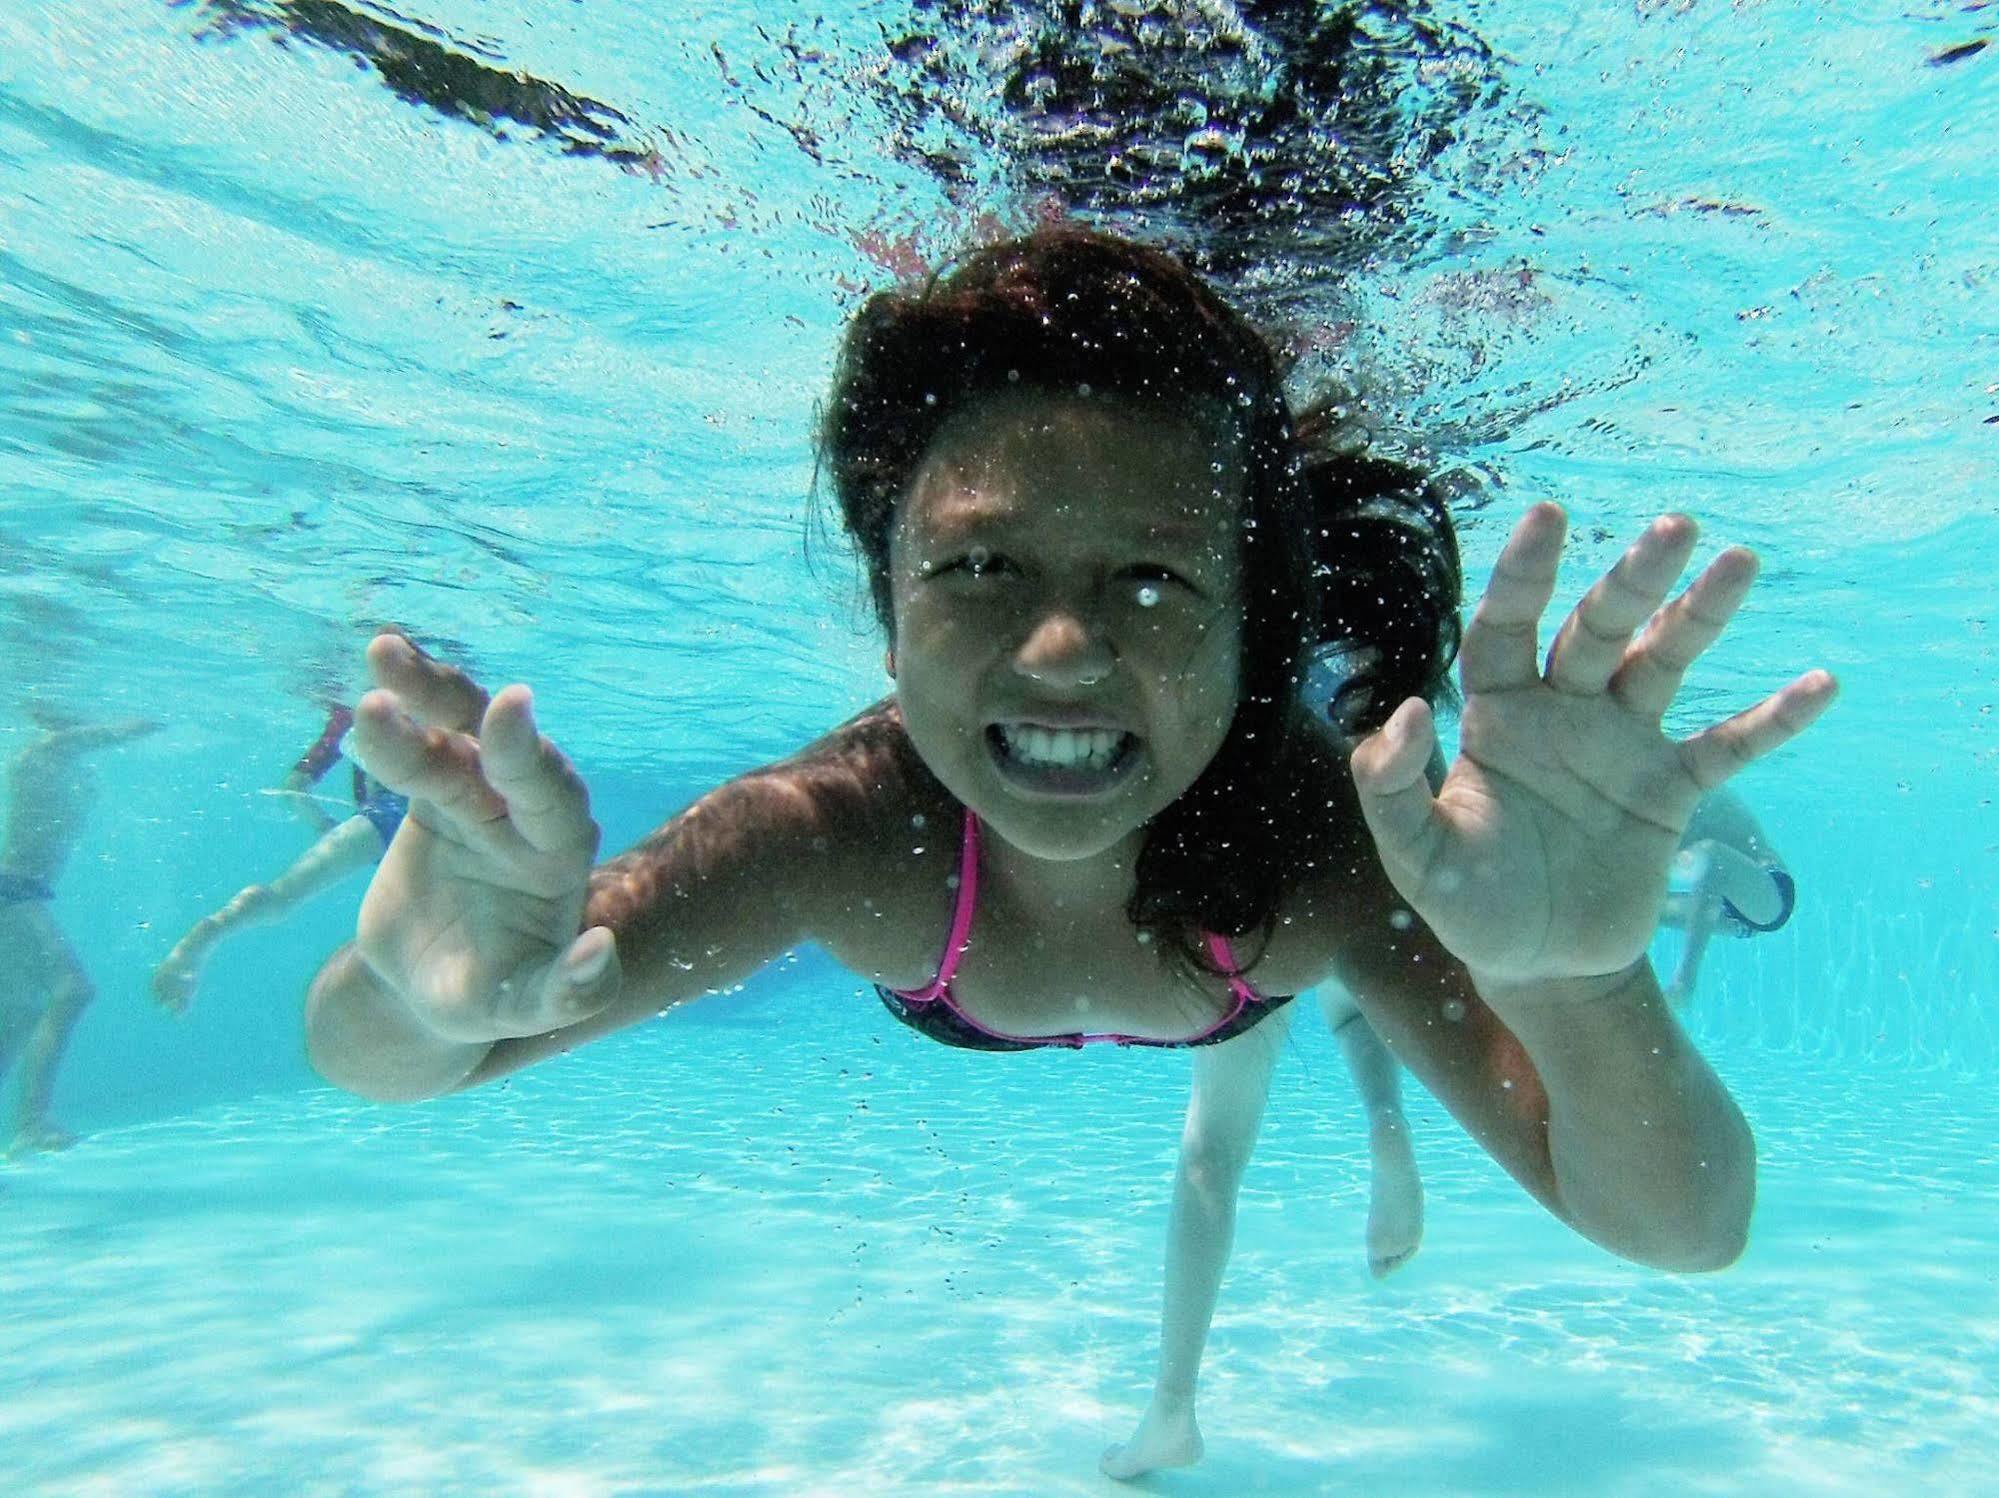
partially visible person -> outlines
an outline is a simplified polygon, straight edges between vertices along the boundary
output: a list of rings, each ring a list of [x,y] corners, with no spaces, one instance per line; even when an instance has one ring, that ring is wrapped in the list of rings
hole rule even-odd
[[[151,733],[160,725],[137,719],[98,724],[83,723],[58,710],[38,705],[29,711],[40,732],[10,763],[4,841],[0,843],[0,1079],[19,1061],[18,1092],[6,1141],[9,1156],[62,1149],[76,1141],[49,1116],[54,1082],[73,1028],[97,992],[74,949],[49,910],[57,883],[78,840],[96,789],[94,777],[82,762],[84,753]]]
[[[1661,925],[1683,931],[1684,937],[1677,965],[1663,992],[1676,1006],[1691,999],[1708,942],[1717,934],[1740,938],[1773,932],[1787,924],[1795,910],[1796,881],[1741,798],[1725,789],[1716,789],[1701,800],[1682,838],[1674,869],[1675,881],[1661,911]]]
[[[392,634],[374,641],[354,732],[371,770],[416,801],[362,901],[355,939],[322,967],[306,1002],[307,1055],[326,1080],[375,1100],[412,1102],[490,1082],[740,981],[807,941],[871,983],[894,1019],[958,1055],[1111,1045],[1189,1050],[1194,1080],[1169,1216],[1159,1370],[1146,1414],[1099,1469],[1122,1479],[1200,1459],[1197,1379],[1290,998],[1337,982],[1403,1063],[1534,1198],[1581,1234],[1632,1261],[1679,1273],[1719,1269],[1741,1254],[1754,1201],[1755,1155],[1747,1121],[1663,1002],[1646,954],[1679,835],[1701,794],[1804,730],[1834,698],[1834,679],[1812,670],[1735,716],[1676,741],[1662,727],[1688,667],[1718,638],[1754,581],[1754,554],[1728,547],[1669,601],[1698,541],[1687,516],[1660,516],[1586,594],[1543,653],[1537,636],[1558,584],[1567,520],[1552,503],[1521,515],[1463,632],[1456,534],[1436,489],[1409,466],[1316,449],[1267,340],[1180,261],[1115,236],[1055,228],[975,252],[924,286],[872,297],[850,323],[826,413],[821,459],[887,636],[892,695],[797,751],[715,788],[645,841],[601,866],[585,781],[536,724],[526,687],[488,691]],[[1352,749],[1301,698],[1308,659],[1321,648],[1372,652]],[[1436,786],[1434,715],[1454,655],[1464,687],[1459,754]]]
[[[375,782],[351,756],[354,812],[339,819],[328,813],[314,790],[346,752],[343,747],[353,713],[343,704],[332,705],[320,736],[289,771],[280,789],[297,813],[319,834],[312,846],[275,879],[243,888],[219,909],[196,922],[155,969],[151,986],[156,999],[171,1012],[183,1012],[192,1005],[204,962],[217,943],[241,927],[279,922],[302,904],[359,870],[373,867],[382,856],[407,812],[408,800]]]
[[[1450,153],[1452,180],[1464,187],[1520,170],[1519,163],[1483,143],[1512,137],[1499,123],[1525,112],[1494,49],[1464,22],[1436,13],[1428,0],[1155,0],[1143,4],[1087,7],[1086,21],[1067,0],[915,0],[900,16],[884,63],[861,82],[895,125],[883,145],[893,156],[931,175],[962,219],[973,220],[992,207],[994,181],[1003,179],[1018,202],[1049,202],[1093,226],[1170,244],[1260,320],[1343,300],[1343,274],[1401,248],[1418,250],[1431,233],[1421,211],[1438,158]]]

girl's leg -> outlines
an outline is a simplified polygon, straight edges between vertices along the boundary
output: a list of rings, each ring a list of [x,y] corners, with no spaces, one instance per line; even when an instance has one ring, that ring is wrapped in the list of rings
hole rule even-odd
[[[1127,1479],[1158,1468],[1189,1465],[1201,1457],[1203,1445],[1195,1415],[1195,1392],[1200,1362],[1232,1244],[1238,1191],[1260,1127],[1275,1059],[1289,1024],[1289,1008],[1270,1015],[1253,1029],[1227,1042],[1195,1050],[1193,1090],[1184,1128],[1168,1231],[1160,1363],[1152,1401],[1130,1441],[1106,1450],[1100,1464],[1105,1475]]]
[[[57,1071],[75,1024],[95,996],[95,989],[69,944],[45,910],[37,910],[27,935],[35,951],[27,955],[47,994],[40,1014],[26,1034],[19,1061],[19,1090],[6,1147],[10,1156],[66,1148],[75,1139],[51,1120],[49,1110]]]
[[[1347,994],[1329,986],[1321,990],[1321,1004],[1329,1025],[1338,1039],[1368,1121],[1371,1164],[1371,1190],[1366,1242],[1370,1273],[1382,1278],[1408,1261],[1420,1246],[1423,1224],[1423,1191],[1408,1123],[1401,1104],[1399,1067],[1390,1052]]]
[[[272,883],[247,886],[216,912],[197,922],[180,940],[154,972],[152,986],[156,998],[171,1011],[183,1011],[191,1004],[199,979],[199,968],[217,941],[242,927],[279,921],[304,902],[349,874],[378,860],[382,850],[380,835],[366,818],[355,815],[335,826]]]

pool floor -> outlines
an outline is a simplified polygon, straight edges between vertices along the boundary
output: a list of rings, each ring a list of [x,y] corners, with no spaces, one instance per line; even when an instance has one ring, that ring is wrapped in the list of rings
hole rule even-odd
[[[1002,1057],[943,1052],[899,1031],[774,1040],[766,1028],[669,1022],[497,1088],[417,1109],[374,1108],[330,1091],[284,1096],[88,1138],[70,1153],[0,1170],[0,1436],[15,1493],[1073,1494],[1118,1492],[1094,1465],[1141,1413],[1155,1356],[1161,1248],[1186,1061],[1156,1054]],[[1763,1175],[1753,1247],[1727,1274],[1679,1279],[1622,1266],[1542,1215],[1422,1097],[1411,1106],[1428,1192],[1428,1237],[1418,1258],[1385,1285],[1367,1279],[1360,1249],[1366,1186],[1359,1116],[1330,1045],[1304,1025],[1278,1076],[1203,1380],[1204,1464],[1142,1484],[1168,1494],[1955,1494],[1987,1491],[1999,1440],[1999,1205],[1989,1191],[1999,1112],[1988,1088],[1742,1054],[1716,1057],[1758,1127]]]

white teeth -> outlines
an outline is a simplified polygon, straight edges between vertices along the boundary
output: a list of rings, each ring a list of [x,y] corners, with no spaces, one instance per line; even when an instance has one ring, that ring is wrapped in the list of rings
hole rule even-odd
[[[1000,725],[999,732],[1007,753],[1025,762],[1095,769],[1107,768],[1116,758],[1125,735],[1117,731],[1053,729],[1024,725]]]

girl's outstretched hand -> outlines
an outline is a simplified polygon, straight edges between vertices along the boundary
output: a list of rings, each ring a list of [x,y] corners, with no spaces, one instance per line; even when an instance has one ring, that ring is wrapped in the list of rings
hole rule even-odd
[[[1538,625],[1554,591],[1567,520],[1558,505],[1531,508],[1511,534],[1464,638],[1460,658],[1464,694],[1460,754],[1435,795],[1423,774],[1436,740],[1428,706],[1412,698],[1353,752],[1352,764],[1365,815],[1388,875],[1404,899],[1478,980],[1504,985],[1615,975],[1638,961],[1651,939],[1678,841],[1701,795],[1806,728],[1830,703],[1837,685],[1826,671],[1810,671],[1753,707],[1677,743],[1664,735],[1661,721],[1691,663],[1719,636],[1748,591],[1758,567],[1753,552],[1727,549],[1670,605],[1665,598],[1691,558],[1698,528],[1685,515],[1660,517],[1593,587],[1566,621],[1542,664]]]
[[[577,933],[599,837],[584,785],[564,755],[536,730],[528,689],[512,685],[491,698],[466,675],[425,655],[400,634],[386,633],[373,640],[367,655],[377,687],[358,704],[353,741],[367,771],[412,802],[363,900],[357,947],[371,970],[406,1002],[417,1022],[446,1041],[479,1042],[546,1033],[603,1009],[618,995],[620,968],[611,931],[601,927]]]

